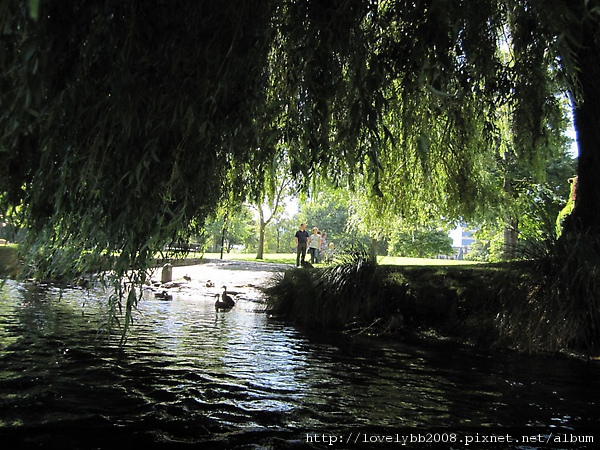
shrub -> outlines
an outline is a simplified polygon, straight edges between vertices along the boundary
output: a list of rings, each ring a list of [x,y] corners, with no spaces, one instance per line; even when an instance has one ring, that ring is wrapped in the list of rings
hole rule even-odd
[[[528,260],[526,264],[516,265],[515,279],[519,279],[523,295],[510,294],[503,299],[504,311],[500,323],[500,328],[508,342],[517,348],[528,351],[556,351],[562,349],[579,349],[596,347],[600,341],[600,259],[600,239],[597,235],[585,233],[564,234],[559,240],[552,239],[528,245],[525,249]]]
[[[371,260],[365,247],[355,247],[346,253],[338,257],[331,266],[317,269],[293,269],[274,279],[273,284],[267,288],[269,311],[295,321],[302,326],[338,328],[357,320],[370,320],[384,315],[396,306],[390,301],[386,301],[386,294],[383,281],[383,271]]]

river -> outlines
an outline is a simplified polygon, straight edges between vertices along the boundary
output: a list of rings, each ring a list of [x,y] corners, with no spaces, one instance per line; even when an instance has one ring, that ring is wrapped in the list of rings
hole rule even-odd
[[[67,289],[8,281],[0,290],[0,441],[5,449],[38,448],[74,449],[101,448],[243,448],[254,449],[301,448],[426,448],[437,441],[439,448],[597,448],[598,442],[592,431],[600,421],[599,363],[575,358],[516,355],[510,352],[491,352],[443,340],[378,338],[327,332],[306,332],[267,316],[250,283],[242,280],[236,308],[228,312],[215,312],[211,290],[179,289],[168,302],[147,293],[135,315],[135,323],[124,346],[98,332],[106,314],[106,293],[99,290]],[[549,444],[535,444],[538,438],[549,440]],[[248,272],[233,276],[240,282]]]

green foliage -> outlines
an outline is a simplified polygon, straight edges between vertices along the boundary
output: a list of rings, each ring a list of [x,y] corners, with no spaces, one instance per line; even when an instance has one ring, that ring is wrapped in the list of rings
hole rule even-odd
[[[212,214],[205,226],[203,235],[204,237],[205,250],[212,252],[220,252],[221,241],[223,236],[225,230],[224,251],[229,253],[235,245],[242,245],[248,247],[254,248],[255,240],[255,225],[252,210],[245,205],[226,205],[219,206],[213,218]]]
[[[503,223],[496,221],[478,225],[481,227],[473,234],[474,241],[464,259],[475,261],[497,262],[502,260],[504,242],[503,229]]]
[[[294,218],[288,218],[283,217],[275,219],[267,228],[265,242],[265,251],[268,253],[282,253],[295,252],[294,239],[295,233],[299,227],[300,222]]]
[[[517,163],[539,169],[561,128],[562,106],[555,93],[566,86],[575,99],[589,94],[580,69],[588,31],[597,25],[596,9],[583,2],[466,2],[459,0],[417,2],[353,0],[332,2],[267,0],[226,2],[79,0],[57,1],[0,2],[0,63],[4,70],[0,83],[0,212],[18,208],[20,224],[29,231],[22,249],[32,257],[31,272],[69,278],[109,260],[117,277],[149,266],[165,244],[190,240],[222,202],[260,201],[275,189],[278,162],[285,156],[285,169],[306,192],[324,177],[334,186],[369,191],[376,199],[367,207],[353,210],[369,222],[362,228],[375,238],[387,235],[391,216],[422,226],[432,220],[482,217],[499,198],[496,180],[488,170],[502,136],[497,115],[508,109]],[[592,181],[582,180],[582,188],[595,193]],[[509,46],[510,59],[500,50]]]
[[[383,273],[369,257],[368,251],[363,247],[357,247],[340,256],[333,265],[320,269],[293,269],[274,279],[273,284],[267,289],[268,299],[268,309],[273,313],[291,319],[305,327],[327,327],[338,328],[350,324],[358,319],[371,321],[392,311],[397,305],[384,301],[386,296],[382,279]]]
[[[39,8],[40,0],[29,0],[29,15],[31,19],[37,20],[39,16]]]
[[[318,192],[313,193],[313,195],[308,201],[301,203],[301,209],[302,215],[309,227],[316,226],[321,230],[326,232],[329,240],[334,240],[339,244],[346,242],[350,243],[354,241],[355,237],[350,236],[347,232],[348,212],[348,192],[344,190],[335,190],[331,188],[321,187]]]
[[[520,45],[528,38],[521,28],[521,16],[551,14],[517,4],[512,11],[493,1],[478,6],[459,2],[421,2],[408,9],[400,2],[290,2],[284,6],[272,1],[226,3],[150,2],[142,6],[107,0],[92,5],[80,0],[67,6],[41,1],[38,21],[30,21],[21,4],[1,6],[5,66],[13,67],[3,82],[2,152],[9,152],[1,189],[8,204],[26,203],[27,225],[37,234],[41,229],[58,227],[58,220],[89,223],[102,230],[102,247],[137,265],[145,263],[144,245],[159,249],[163,243],[190,236],[189,223],[201,224],[227,192],[237,199],[258,198],[275,179],[276,152],[286,151],[291,171],[305,186],[318,175],[325,176],[335,185],[353,183],[357,176],[386,200],[384,207],[420,223],[446,209],[449,216],[474,214],[486,204],[486,150],[497,135],[493,109],[510,101],[536,104],[515,125],[535,125],[532,139],[555,131],[543,121],[555,116],[554,83],[544,82],[539,91],[513,89],[516,82],[549,78],[546,56],[527,59],[551,41],[550,25],[541,22],[532,45]],[[498,51],[505,21],[513,26],[515,63],[503,61]],[[538,146],[528,141],[519,146],[519,153],[537,154]]]
[[[527,249],[530,260],[528,264],[517,266],[513,278],[520,281],[520,286],[502,297],[504,313],[499,317],[499,327],[502,332],[502,339],[510,345],[525,351],[556,351],[567,348],[572,349],[597,348],[600,343],[600,289],[597,281],[600,276],[600,242],[595,234],[567,234],[556,240],[538,241],[529,245]],[[526,295],[518,295],[518,290]]]
[[[518,234],[518,239],[513,258],[520,258],[519,250],[520,244],[534,241],[543,242],[555,235],[556,219],[569,194],[569,179],[575,171],[575,162],[564,146],[554,150],[556,157],[547,162],[544,173],[535,175],[529,170],[515,166],[504,172],[504,178],[496,180],[501,186],[509,177],[512,181],[510,188],[504,191],[501,203],[495,208],[490,210],[486,218],[475,223],[478,230],[475,236],[476,242],[467,256],[470,259],[494,262],[503,260],[505,255],[504,229],[508,226],[515,226]]]
[[[250,193],[261,186],[261,177],[248,178],[236,168],[248,164],[260,172],[269,151],[246,152],[255,142],[252,123],[256,102],[262,103],[260,67],[266,63],[265,27],[269,17],[252,5],[252,21],[245,21],[250,5],[224,8],[212,4],[160,3],[138,9],[135,5],[111,1],[93,6],[82,2],[65,5],[43,1],[39,21],[32,23],[22,16],[18,6],[2,5],[3,43],[5,62],[14,68],[3,81],[2,152],[6,157],[1,185],[4,202],[23,205],[24,224],[30,229],[28,244],[35,247],[43,238],[44,245],[65,246],[114,255],[115,269],[121,274],[133,267],[146,267],[152,257],[168,242],[185,240],[195,231],[189,224],[201,225],[226,191],[242,185]],[[62,270],[58,264],[48,274]],[[219,24],[225,16],[228,24]]]
[[[447,231],[443,230],[427,229],[421,230],[413,230],[409,231],[399,230],[392,234],[389,243],[389,253],[393,256],[400,256],[426,258],[434,257],[440,255],[450,255],[454,252],[452,246],[452,240],[449,236]]]
[[[4,244],[0,246],[0,280],[7,277],[15,276],[18,271],[19,262],[18,255],[18,250],[14,244]]]

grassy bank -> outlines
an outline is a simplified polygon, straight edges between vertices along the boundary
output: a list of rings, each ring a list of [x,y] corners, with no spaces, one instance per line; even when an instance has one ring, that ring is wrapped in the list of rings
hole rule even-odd
[[[270,311],[305,327],[337,329],[364,334],[401,333],[409,331],[433,333],[492,348],[509,348],[524,352],[550,352],[567,351],[597,353],[600,348],[598,336],[600,327],[598,301],[592,279],[595,273],[578,270],[568,276],[574,281],[561,280],[564,264],[553,263],[541,258],[535,261],[507,264],[455,265],[433,266],[372,265],[364,255],[358,255],[337,265],[319,269],[292,269],[277,279],[268,290]],[[570,295],[568,289],[577,289]]]
[[[288,264],[293,265],[295,262],[296,255],[291,253],[269,253],[264,254],[262,259],[256,259],[256,253],[236,253],[223,253],[223,260],[251,261],[255,261],[273,263]],[[204,259],[220,259],[220,253],[204,253]]]
[[[492,348],[509,348],[525,352],[546,352],[569,351],[596,354],[600,351],[600,245],[597,237],[582,235],[570,240],[562,240],[546,248],[540,247],[529,261],[506,264],[475,264],[464,261],[406,258],[381,258],[378,264],[372,264],[365,253],[357,252],[341,255],[334,264],[317,264],[315,269],[295,268],[295,254],[266,254],[258,261],[255,254],[232,253],[223,255],[224,260],[257,261],[290,265],[290,269],[279,276],[267,290],[268,309],[276,315],[304,327],[335,329],[362,334],[382,334],[412,332],[433,333]],[[0,250],[0,277],[15,276],[18,268],[17,247],[1,245]],[[220,259],[220,254],[192,253],[183,258],[170,261],[174,265],[198,264],[209,259]],[[157,260],[159,267],[165,260]]]
[[[458,260],[422,258],[396,257],[387,256],[378,256],[378,264],[389,265],[414,266],[461,266],[478,264],[482,263],[472,261]],[[263,262],[288,264],[295,265],[296,258],[296,254],[292,253],[274,253],[264,254],[262,259],[256,259],[256,253],[225,253],[222,258],[225,260],[257,261]],[[205,253],[203,258],[212,259],[220,259],[220,253]],[[317,263],[317,267],[326,266]],[[195,254],[190,253],[190,257],[193,258]]]
[[[267,291],[269,298],[268,303],[271,311],[303,326],[317,328],[323,327],[376,333],[394,331],[408,327],[425,329],[431,327],[449,331],[459,323],[459,300],[488,295],[499,282],[493,280],[502,270],[486,265],[442,265],[435,264],[401,265],[396,259],[395,264],[373,264],[366,255],[350,255],[333,265],[312,269],[292,269],[276,278]]]

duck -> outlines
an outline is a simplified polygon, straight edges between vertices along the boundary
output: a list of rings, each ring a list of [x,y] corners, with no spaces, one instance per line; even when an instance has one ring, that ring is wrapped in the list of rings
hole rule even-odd
[[[191,277],[190,276],[186,274],[186,275],[183,276],[184,280],[187,280],[185,281],[189,282],[191,281]]]
[[[215,303],[215,309],[219,309],[228,310],[234,307],[235,303],[231,296],[228,295],[227,292],[226,286],[223,286],[223,292],[220,296]],[[219,297],[219,293],[215,296]]]
[[[213,281],[209,280],[206,283],[206,287],[214,287],[215,285]]]
[[[157,298],[165,300],[172,300],[173,296],[170,294],[165,290],[161,291],[163,292],[159,292],[155,293],[155,298]]]

